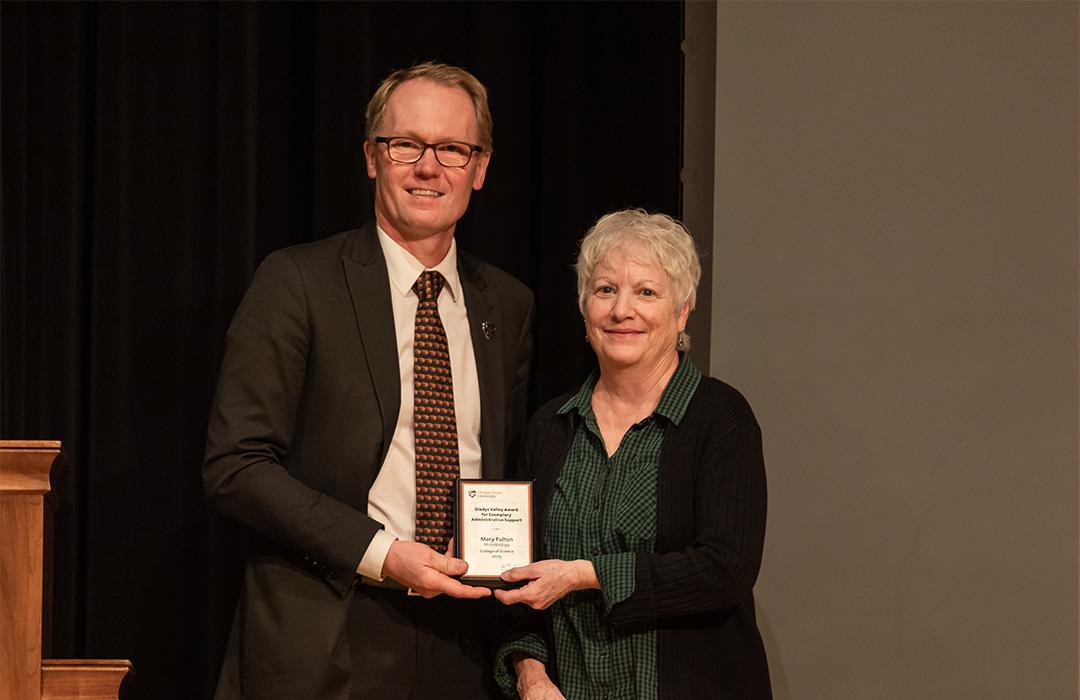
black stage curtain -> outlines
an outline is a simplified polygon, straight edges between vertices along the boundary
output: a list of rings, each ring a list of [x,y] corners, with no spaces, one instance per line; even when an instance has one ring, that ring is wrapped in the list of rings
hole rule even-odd
[[[0,250],[0,434],[5,438],[61,438],[72,458],[70,470],[55,476],[62,507],[56,516],[52,654],[58,657],[132,658],[137,668],[128,697],[189,700],[211,694],[237,590],[244,533],[205,510],[199,476],[205,430],[227,325],[256,265],[269,251],[356,227],[372,215],[371,194],[361,160],[363,108],[376,83],[393,68],[432,58],[468,67],[489,86],[495,122],[495,154],[486,184],[459,227],[459,244],[518,276],[538,293],[538,312],[531,406],[579,383],[594,361],[584,341],[571,268],[578,238],[599,214],[631,205],[680,214],[682,4],[678,3],[363,3],[359,4],[33,3],[0,2],[2,85],[2,246]]]

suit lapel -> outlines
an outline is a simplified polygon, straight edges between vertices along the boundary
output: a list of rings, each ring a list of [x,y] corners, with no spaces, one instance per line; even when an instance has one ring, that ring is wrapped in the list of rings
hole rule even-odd
[[[400,408],[400,374],[392,306],[385,262],[373,223],[369,223],[355,233],[349,250],[343,258],[343,266],[369,372],[375,389],[382,421],[383,439],[380,460],[384,459],[392,439]],[[477,369],[481,407],[481,427],[482,473],[484,478],[504,478],[505,422],[503,399],[505,392],[500,333],[504,332],[497,296],[482,275],[482,264],[459,250],[458,267],[464,294]]]
[[[505,447],[505,421],[503,399],[505,393],[500,333],[504,332],[499,304],[495,292],[485,281],[482,274],[482,264],[458,250],[458,267],[464,293],[478,376],[481,407],[481,427],[482,473],[484,478],[500,479],[505,477],[504,451]]]
[[[373,221],[354,233],[351,247],[343,258],[343,266],[369,372],[374,385],[382,420],[383,441],[380,456],[380,465],[385,456],[392,439],[400,407],[400,378],[394,320],[386,267]]]

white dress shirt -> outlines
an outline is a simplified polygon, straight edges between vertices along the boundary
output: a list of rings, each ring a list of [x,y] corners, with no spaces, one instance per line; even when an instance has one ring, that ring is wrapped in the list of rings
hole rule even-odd
[[[359,564],[357,572],[366,577],[381,580],[383,563],[394,540],[413,540],[415,533],[416,494],[415,489],[414,412],[414,332],[418,298],[411,287],[425,269],[433,269],[441,273],[446,282],[438,301],[439,314],[447,336],[451,365],[459,446],[460,477],[479,478],[481,473],[480,427],[481,423],[478,375],[463,292],[457,268],[456,241],[452,241],[447,256],[433,268],[427,268],[409,252],[378,227],[378,237],[387,266],[398,351],[401,394],[399,414],[389,450],[368,496],[368,515],[384,525],[385,529],[377,532]]]

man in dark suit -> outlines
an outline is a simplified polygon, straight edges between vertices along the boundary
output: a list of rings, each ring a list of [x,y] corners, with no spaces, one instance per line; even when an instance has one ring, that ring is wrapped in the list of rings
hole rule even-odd
[[[440,64],[422,64],[390,74],[368,104],[364,149],[368,174],[374,181],[376,219],[363,228],[273,253],[260,266],[232,322],[208,432],[203,484],[214,506],[250,528],[252,543],[217,692],[217,698],[474,698],[491,696],[490,591],[457,581],[468,565],[445,553],[445,511],[431,520],[427,511],[446,500],[427,486],[449,483],[453,477],[502,478],[508,448],[523,427],[533,311],[532,293],[513,277],[456,249],[454,230],[474,191],[482,187],[491,155],[491,120],[484,87],[465,70]],[[426,383],[433,373],[444,381],[439,395],[457,439],[442,456],[431,457],[419,429],[432,398]],[[436,360],[421,357],[433,323],[439,343]],[[431,458],[447,471],[430,480],[419,464]]]

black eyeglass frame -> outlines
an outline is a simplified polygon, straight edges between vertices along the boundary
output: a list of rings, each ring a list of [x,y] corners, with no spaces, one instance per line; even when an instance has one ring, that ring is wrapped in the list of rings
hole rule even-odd
[[[483,153],[484,149],[479,145],[456,141],[448,141],[436,143],[428,143],[412,137],[394,136],[376,136],[374,140],[376,144],[385,144],[387,155],[393,162],[405,164],[413,164],[422,159],[427,150],[431,149],[440,165],[444,167],[456,167],[465,168],[470,164],[474,153]],[[390,142],[396,139],[406,139],[424,146],[415,160],[405,161],[396,159],[390,155]],[[468,159],[463,165],[448,165],[442,162],[439,156],[438,147],[446,144],[462,144],[469,147],[469,154]]]

